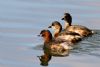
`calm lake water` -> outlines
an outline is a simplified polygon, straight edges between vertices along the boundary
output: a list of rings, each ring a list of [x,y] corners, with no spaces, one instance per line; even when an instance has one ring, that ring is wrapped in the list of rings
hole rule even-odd
[[[0,67],[42,67],[38,58],[36,57],[43,54],[43,51],[41,46],[43,43],[43,42],[42,38],[36,36],[40,33],[40,31],[43,29],[47,29],[48,25],[50,25],[52,21],[56,21],[55,20],[62,22],[60,23],[63,24],[65,23],[61,20],[61,16],[62,18],[64,12],[70,12],[73,17],[73,24],[77,24],[85,26],[96,31],[96,35],[95,33],[92,37],[89,37],[77,44],[76,49],[72,50],[69,55],[70,56],[62,57],[52,57],[52,58],[49,63],[48,67],[99,67],[100,65],[100,1],[98,0],[0,0]]]

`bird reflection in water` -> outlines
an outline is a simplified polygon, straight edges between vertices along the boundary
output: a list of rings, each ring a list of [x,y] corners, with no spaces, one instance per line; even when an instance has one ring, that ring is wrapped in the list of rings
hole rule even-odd
[[[45,48],[46,49],[42,49],[44,50],[44,55],[38,56],[36,57],[38,57],[40,61],[40,65],[44,66],[48,66],[49,62],[52,58],[52,56],[58,57],[62,57],[69,56],[69,51],[70,50],[64,51],[63,55],[61,52],[61,54],[57,52],[51,52],[50,50]],[[67,55],[64,55],[65,54]]]
[[[52,56],[48,54],[44,53],[44,55],[38,56],[38,57],[40,61],[40,65],[44,66],[48,66],[48,62],[51,60]]]

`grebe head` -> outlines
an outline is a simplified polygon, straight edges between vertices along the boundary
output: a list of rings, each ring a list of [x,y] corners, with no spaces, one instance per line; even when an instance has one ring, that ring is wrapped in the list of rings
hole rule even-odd
[[[67,24],[68,22],[71,27],[72,19],[72,18],[70,14],[68,13],[64,13],[64,17],[61,19],[67,22]]]
[[[54,31],[54,37],[59,36],[57,35],[61,32],[62,28],[62,25],[59,23],[61,22],[55,21],[53,22],[52,22],[51,26],[50,26],[47,28],[52,28]]]
[[[62,27],[60,23],[61,22],[55,21],[53,22],[52,22],[51,26],[47,27],[49,28],[53,28],[56,32],[56,30],[62,30]]]
[[[43,30],[41,31],[39,36],[43,37],[44,41],[44,42],[48,42],[52,40],[52,35],[50,31],[48,30]]]

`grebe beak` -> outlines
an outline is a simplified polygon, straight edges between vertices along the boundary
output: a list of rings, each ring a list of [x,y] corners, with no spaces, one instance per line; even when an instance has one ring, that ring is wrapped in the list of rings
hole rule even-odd
[[[63,20],[64,20],[64,18],[60,19]]]
[[[39,34],[40,35],[36,35],[40,37],[43,35]]]
[[[50,28],[52,28],[52,26],[47,27]]]
[[[60,19],[63,20],[64,20],[64,18]]]
[[[40,59],[41,56],[36,56]]]
[[[64,20],[65,15],[63,16],[62,16],[61,20]]]

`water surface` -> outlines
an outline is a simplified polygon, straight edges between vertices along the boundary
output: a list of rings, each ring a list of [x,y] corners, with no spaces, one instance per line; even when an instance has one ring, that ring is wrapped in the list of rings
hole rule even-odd
[[[40,31],[43,29],[47,29],[48,25],[50,25],[51,22],[56,20],[61,22],[62,25],[63,23],[64,25],[63,21],[61,21],[61,17],[62,17],[64,12],[70,12],[73,17],[73,24],[77,24],[85,26],[96,31],[97,33],[92,36],[85,39],[79,43],[77,45],[74,50],[72,50],[69,56],[63,57],[52,57],[52,58],[49,63],[48,67],[56,67],[54,66],[61,67],[91,67],[100,66],[100,1],[98,0],[80,0],[75,1],[73,0],[51,0],[52,1],[48,0],[0,0],[0,67],[41,67],[39,59],[36,57],[43,54],[43,52],[41,46],[43,44],[43,40],[39,37],[36,36],[40,33]]]

